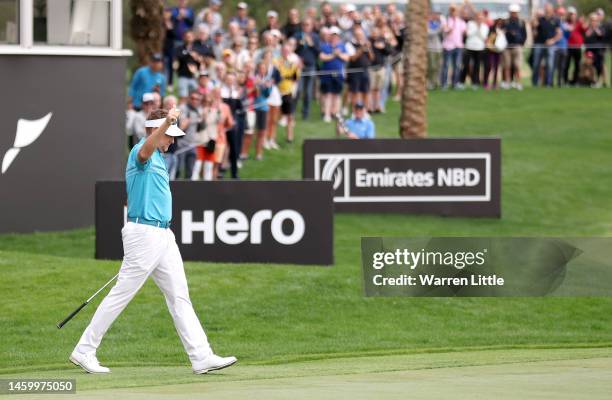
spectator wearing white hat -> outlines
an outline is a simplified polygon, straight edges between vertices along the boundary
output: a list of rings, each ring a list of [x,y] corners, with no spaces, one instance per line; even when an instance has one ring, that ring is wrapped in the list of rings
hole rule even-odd
[[[278,30],[280,31],[281,28],[278,21],[278,14],[275,10],[271,10],[267,11],[266,16],[267,22],[265,26],[261,31],[260,29],[260,35],[264,35],[262,34],[267,31]]]
[[[230,22],[236,22],[243,31],[247,29],[249,19],[248,12],[248,7],[247,3],[243,2],[239,2],[236,7],[236,15],[232,18],[231,18]]]
[[[520,19],[520,5],[516,4],[511,4],[508,9],[509,11],[509,18],[504,22],[504,27],[507,44],[507,48],[502,54],[502,60],[503,80],[500,86],[503,90],[511,87],[522,90],[521,77],[521,71],[523,51],[523,47],[527,37],[526,23]]]
[[[133,109],[126,110],[126,133],[128,137],[128,144],[130,149],[143,138],[146,136],[145,122],[150,111],[154,110],[155,99],[153,93],[146,93],[142,95],[141,109],[137,111]]]
[[[353,15],[357,10],[355,4],[346,4],[342,3],[339,8],[339,12],[340,16],[338,19],[338,25],[342,31],[347,32],[352,28],[354,22],[353,19]]]
[[[272,30],[270,31],[265,31],[262,36],[263,47],[255,51],[254,59],[255,63],[261,62],[264,53],[268,51],[272,53],[272,58],[275,59],[280,56],[280,48],[279,43],[281,35],[279,30]]]
[[[320,47],[320,55],[319,57],[322,62],[321,68],[322,74],[320,78],[320,89],[322,96],[324,122],[331,122],[331,116],[337,114],[341,108],[341,100],[340,96],[342,92],[344,80],[344,69],[345,63],[349,61],[349,55],[345,45],[341,38],[341,32],[338,27],[334,26],[329,29],[330,37],[329,42],[322,43]]]
[[[272,29],[269,31],[272,38],[276,46],[279,46],[282,39],[282,34],[280,30],[275,28],[276,29]]]

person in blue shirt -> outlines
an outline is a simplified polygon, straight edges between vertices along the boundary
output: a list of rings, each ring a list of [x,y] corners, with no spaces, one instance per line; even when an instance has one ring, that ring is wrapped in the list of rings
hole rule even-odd
[[[192,30],[194,25],[195,15],[194,10],[190,7],[188,7],[188,0],[179,0],[177,7],[172,8],[171,15],[172,23],[173,21],[174,33],[176,38],[183,38],[185,32]]]
[[[153,92],[158,92],[162,98],[165,96],[166,78],[163,69],[163,59],[162,55],[158,53],[154,53],[150,57],[149,65],[138,68],[132,77],[128,91],[128,102],[132,107],[138,111],[142,108],[142,100],[143,94]]]
[[[95,354],[106,332],[147,280],[151,276],[164,295],[177,332],[190,359],[194,373],[202,374],[230,366],[237,361],[235,357],[220,357],[214,354],[190,300],[182,259],[173,233],[169,228],[172,217],[172,200],[167,169],[162,153],[166,152],[177,137],[186,135],[176,125],[180,111],[175,108],[169,111],[158,109],[150,113],[145,124],[147,135],[130,152],[126,166],[127,212],[127,221],[122,230],[124,256],[116,284],[100,304],[69,358],[71,362],[90,373],[109,373],[109,368],[101,366]]]
[[[235,22],[239,25],[241,30],[246,31],[248,27],[248,22],[249,18],[248,13],[248,5],[244,2],[239,2],[236,7],[237,11],[236,15],[230,19],[230,22]]]
[[[320,51],[319,58],[322,63],[321,68],[320,85],[320,89],[322,96],[324,122],[331,122],[331,115],[335,115],[340,111],[341,105],[341,95],[343,87],[344,77],[344,66],[349,60],[349,55],[345,45],[340,38],[341,32],[338,27],[332,26],[325,35],[325,42],[320,45]]]
[[[358,101],[353,108],[354,117],[345,121],[343,129],[338,129],[351,139],[375,139],[375,127],[373,121],[369,118],[366,117],[365,108],[364,104]]]

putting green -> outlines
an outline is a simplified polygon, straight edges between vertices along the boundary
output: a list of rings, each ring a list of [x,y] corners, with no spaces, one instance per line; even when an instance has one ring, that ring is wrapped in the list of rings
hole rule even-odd
[[[82,399],[176,399],[293,399],[371,399],[375,398],[394,399],[438,399],[442,398],[465,399],[483,398],[508,399],[608,399],[612,389],[612,348],[585,349],[544,349],[488,350],[465,352],[429,353],[386,356],[375,356],[331,359],[269,365],[237,365],[222,371],[203,376],[192,376],[188,367],[113,367],[113,373],[106,375],[88,375],[72,369],[4,375],[0,378],[15,377],[76,378],[78,394],[74,395],[44,395],[45,399],[59,398]],[[39,398],[43,396],[22,395],[20,399]]]

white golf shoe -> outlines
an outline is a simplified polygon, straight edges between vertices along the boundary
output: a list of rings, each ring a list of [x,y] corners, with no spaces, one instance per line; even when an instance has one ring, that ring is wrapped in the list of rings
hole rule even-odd
[[[74,351],[69,358],[72,363],[83,368],[86,372],[91,373],[109,373],[110,369],[106,367],[101,366],[97,359],[95,354],[85,354]]]
[[[193,370],[194,374],[204,374],[211,371],[218,370],[228,367],[232,365],[237,362],[237,358],[232,356],[228,357],[221,357],[214,354],[211,354],[203,360],[199,362],[193,363]]]

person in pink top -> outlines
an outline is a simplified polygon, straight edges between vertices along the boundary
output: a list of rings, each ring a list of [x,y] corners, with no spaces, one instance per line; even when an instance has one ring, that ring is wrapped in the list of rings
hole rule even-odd
[[[449,14],[443,23],[442,29],[443,37],[442,45],[443,49],[443,60],[441,78],[440,80],[442,88],[448,88],[447,84],[449,69],[449,63],[452,69],[451,76],[451,84],[454,89],[457,84],[460,76],[461,67],[460,63],[462,58],[463,42],[464,33],[466,32],[466,23],[462,18],[458,16],[457,9],[453,4],[449,8]]]

